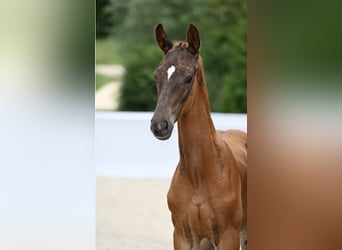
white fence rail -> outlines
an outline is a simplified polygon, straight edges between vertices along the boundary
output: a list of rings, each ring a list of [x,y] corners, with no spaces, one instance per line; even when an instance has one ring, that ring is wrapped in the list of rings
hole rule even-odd
[[[95,118],[96,122],[95,137],[95,159],[96,175],[101,176],[131,177],[136,178],[171,178],[178,161],[178,144],[177,125],[174,129],[170,139],[166,141],[161,141],[155,138],[150,131],[150,120],[153,114],[150,112],[96,112]],[[247,114],[227,114],[213,113],[212,116],[216,129],[221,129],[223,130],[232,128],[247,131]]]

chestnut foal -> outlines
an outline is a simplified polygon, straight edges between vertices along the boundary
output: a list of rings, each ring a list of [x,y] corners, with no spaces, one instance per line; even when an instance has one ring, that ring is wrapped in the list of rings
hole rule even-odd
[[[208,96],[201,58],[199,54],[200,42],[199,33],[195,25],[190,25],[187,35],[187,41],[171,42],[160,23],[156,28],[156,39],[159,47],[164,53],[164,57],[155,72],[158,92],[158,102],[151,123],[151,130],[158,139],[165,140],[170,137],[173,129],[174,123],[178,121],[178,128],[180,160],[175,171],[167,197],[169,208],[172,214],[172,221],[174,225],[174,250],[206,249],[238,250],[241,242],[241,249],[247,250],[247,221],[246,217],[247,199],[247,134],[239,130],[216,131],[211,118]]]

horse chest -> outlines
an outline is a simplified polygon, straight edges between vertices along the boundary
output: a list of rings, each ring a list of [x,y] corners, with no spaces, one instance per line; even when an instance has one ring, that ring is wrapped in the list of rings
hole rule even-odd
[[[208,197],[199,193],[194,193],[190,194],[184,194],[179,196],[178,199],[169,194],[168,199],[169,207],[172,213],[172,216],[175,228],[182,232],[185,237],[189,238],[193,241],[197,242],[206,237],[214,240],[218,237],[218,233],[219,224],[223,222],[223,218],[218,215],[215,208]]]
[[[204,235],[208,234],[211,230],[217,224],[216,219],[214,211],[210,203],[206,201],[204,197],[200,195],[194,194],[188,203],[183,205],[186,212],[184,214],[183,220],[188,223],[186,226],[190,228],[193,232]]]

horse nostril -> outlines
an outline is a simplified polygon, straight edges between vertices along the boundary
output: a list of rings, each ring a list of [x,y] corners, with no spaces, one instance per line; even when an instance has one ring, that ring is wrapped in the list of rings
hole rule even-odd
[[[156,137],[161,140],[167,140],[171,135],[173,128],[173,123],[170,121],[166,120],[162,120],[158,119],[159,120],[152,119],[150,128],[152,132],[155,136]]]
[[[158,123],[157,127],[159,131],[165,130],[168,129],[168,122],[165,120],[163,121],[159,123]]]

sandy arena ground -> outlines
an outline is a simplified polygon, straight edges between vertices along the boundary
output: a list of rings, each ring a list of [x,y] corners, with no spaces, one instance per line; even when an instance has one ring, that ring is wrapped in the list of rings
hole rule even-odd
[[[96,187],[96,250],[103,250],[172,250],[172,235],[173,229],[169,211],[167,207],[166,196],[169,186],[170,180],[149,179],[124,179],[108,177],[98,177]]]

